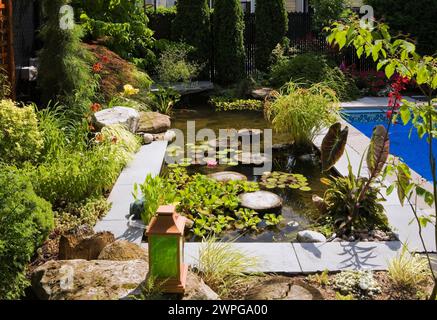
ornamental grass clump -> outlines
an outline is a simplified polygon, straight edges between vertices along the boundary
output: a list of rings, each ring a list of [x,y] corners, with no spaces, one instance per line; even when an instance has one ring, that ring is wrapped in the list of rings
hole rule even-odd
[[[272,103],[266,103],[265,110],[266,117],[272,124],[275,131],[288,134],[290,138],[298,149],[306,150],[311,149],[313,140],[323,127],[329,127],[339,116],[339,104],[335,92],[328,88],[318,84],[312,86],[307,89],[299,88],[297,84],[293,83],[289,83],[282,91]]]
[[[220,297],[226,297],[233,289],[242,284],[249,279],[249,273],[257,269],[260,263],[259,258],[251,256],[244,252],[234,248],[230,242],[220,242],[214,237],[208,237],[203,240],[199,253],[197,264],[197,269],[204,282],[220,295]]]
[[[425,257],[418,254],[410,254],[405,245],[399,255],[389,262],[388,269],[388,273],[389,277],[395,286],[400,289],[409,291],[413,291],[430,280],[430,273],[427,259]]]

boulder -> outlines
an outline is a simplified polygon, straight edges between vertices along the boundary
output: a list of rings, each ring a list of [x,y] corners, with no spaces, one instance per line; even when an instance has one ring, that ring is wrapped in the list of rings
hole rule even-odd
[[[267,277],[261,280],[253,287],[249,291],[246,297],[246,300],[316,300],[323,299],[319,290],[302,282],[298,281],[297,282],[290,278],[282,276],[276,277]]]
[[[242,181],[247,181],[247,177],[244,175],[240,173],[231,171],[225,171],[221,172],[218,172],[210,174],[207,176],[210,178],[220,182],[237,181],[237,180]]]
[[[154,140],[154,135],[149,133],[145,133],[143,136],[144,145],[145,144],[149,144],[153,142]]]
[[[312,197],[312,201],[313,203],[316,207],[320,213],[321,214],[326,214],[327,210],[327,205],[323,198],[320,197],[316,195],[313,195]]]
[[[282,198],[274,193],[267,191],[255,191],[257,192],[244,193],[239,196],[241,205],[242,207],[254,210],[260,213],[264,213],[264,212],[268,213],[278,211],[282,206]]]
[[[318,232],[310,230],[305,230],[298,232],[297,239],[299,242],[306,243],[325,242],[327,241],[326,237],[322,234]]]
[[[139,119],[138,127],[137,128],[137,132],[154,134],[166,132],[170,128],[171,124],[170,117],[166,115],[161,114],[157,112],[140,112]]]
[[[186,291],[182,299],[183,300],[220,300],[219,296],[207,285],[204,282],[201,278],[192,272],[188,272],[187,279],[186,287]]]
[[[96,260],[92,261],[82,260],[60,260],[56,261],[52,260],[34,270],[31,276],[32,289],[38,298],[44,300],[103,300],[126,299],[141,292],[141,287],[148,273],[148,263],[143,260],[117,261]]]
[[[253,98],[261,100],[263,100],[273,91],[275,91],[271,88],[265,87],[261,88],[260,88],[252,90],[251,94]]]
[[[134,243],[124,240],[118,240],[108,245],[103,249],[98,257],[98,261],[99,260],[126,261],[139,259],[148,262],[148,253],[145,249]]]
[[[110,232],[101,232],[91,235],[76,234],[66,235],[62,235],[59,241],[59,259],[64,260],[80,259],[91,260],[97,259],[102,250],[109,244],[115,241],[114,235]]]
[[[137,129],[140,117],[140,114],[133,108],[117,106],[112,108],[105,109],[95,113],[94,116],[94,122],[97,128],[100,129],[106,126],[118,124],[123,125],[131,132],[135,133]]]

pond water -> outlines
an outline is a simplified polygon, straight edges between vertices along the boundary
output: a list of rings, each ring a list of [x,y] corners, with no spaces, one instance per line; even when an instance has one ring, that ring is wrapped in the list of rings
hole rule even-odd
[[[235,240],[239,242],[286,242],[295,241],[297,232],[308,228],[318,216],[318,212],[312,201],[312,194],[323,196],[326,187],[320,182],[320,178],[327,175],[322,175],[318,155],[295,157],[291,148],[273,151],[272,171],[303,174],[307,179],[311,191],[305,191],[277,188],[268,190],[281,196],[283,200],[283,206],[281,212],[284,219],[279,226],[272,228],[259,228],[264,230],[258,233],[251,232],[241,233],[237,231],[228,231],[219,236],[223,240]],[[186,122],[196,120],[196,129],[209,128],[215,131],[228,128],[239,129],[247,128],[256,129],[263,129],[270,128],[269,124],[264,119],[262,113],[242,111],[238,112],[216,112],[208,106],[204,105],[191,110],[176,110],[173,117],[172,126],[186,132]],[[241,173],[247,176],[249,181],[260,181],[261,177],[253,174],[254,165],[241,165],[236,166],[220,165],[212,168],[204,165],[192,165],[186,168],[191,175],[197,173],[206,174],[223,171],[233,171]],[[288,138],[284,135],[274,134],[273,144],[286,143]],[[190,233],[187,237],[187,241],[200,241]]]

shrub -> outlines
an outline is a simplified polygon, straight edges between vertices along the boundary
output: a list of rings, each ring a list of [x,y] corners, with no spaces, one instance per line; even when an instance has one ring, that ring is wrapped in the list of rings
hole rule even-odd
[[[41,89],[43,102],[47,104],[50,100],[59,101],[73,108],[72,113],[81,117],[93,98],[98,87],[97,81],[91,72],[92,56],[80,45],[81,29],[78,25],[71,30],[68,29],[64,30],[60,28],[60,7],[70,2],[66,0],[45,0],[43,4],[45,15],[47,19],[46,23],[42,26],[41,34],[44,45],[39,54],[40,71],[39,82],[39,86]]]
[[[272,122],[273,127],[276,131],[289,134],[291,139],[298,149],[306,150],[311,149],[314,137],[319,133],[322,128],[334,123],[339,115],[339,105],[335,94],[332,90],[320,85],[314,85],[307,89],[299,88],[295,83],[290,83],[278,97],[271,103],[267,103],[265,107],[265,113],[268,120]]]
[[[428,262],[426,258],[417,254],[411,254],[407,251],[407,247],[405,245],[401,252],[394,259],[389,262],[388,269],[388,273],[389,277],[395,286],[399,289],[410,291],[417,290],[420,285],[422,285],[428,281],[430,276],[430,272]]]
[[[202,67],[197,64],[188,61],[188,54],[193,48],[183,43],[167,43],[159,58],[157,67],[156,68],[159,80],[163,82],[176,82],[181,81],[186,82],[190,81],[197,76]]]
[[[149,23],[148,25],[154,32],[153,37],[158,40],[162,39],[166,39],[170,40],[175,38],[173,35],[173,23],[176,16],[176,6],[170,7],[164,7],[160,6],[156,8],[147,8],[146,13],[149,19]]]
[[[79,13],[81,21],[89,39],[103,41],[103,44],[123,58],[134,62],[138,67],[149,68],[153,65],[155,58],[151,49],[153,46],[153,31],[148,28],[148,19],[138,1],[126,0],[98,0],[94,1],[82,0],[74,0],[73,4]]]
[[[234,248],[231,243],[219,242],[215,237],[208,237],[202,241],[199,251],[199,257],[197,263],[197,268],[203,280],[208,285],[222,297],[226,297],[233,289],[248,279],[247,272],[252,271],[258,267],[260,262],[258,258],[250,255],[247,253]]]
[[[11,93],[11,88],[9,80],[7,71],[2,67],[4,66],[0,66],[0,101],[9,97]]]
[[[58,233],[63,234],[84,225],[92,227],[98,222],[98,220],[105,216],[110,209],[110,205],[104,197],[100,196],[101,197],[94,197],[75,203],[69,203],[63,208],[57,212],[55,212],[55,226]]]
[[[102,93],[104,99],[108,101],[120,92],[125,84],[130,84],[135,87],[140,88],[145,91],[150,87],[152,81],[148,75],[144,72],[139,70],[136,66],[120,57],[119,55],[103,46],[92,44],[84,44],[85,48],[93,54],[94,58],[102,64],[102,69],[99,75],[100,92]]]
[[[312,84],[320,82],[322,80],[326,66],[326,63],[322,57],[314,54],[303,54],[287,59],[281,59],[274,65],[272,67],[270,74],[270,81],[273,86],[280,87],[286,83],[292,81],[297,83]]]
[[[53,214],[50,204],[36,195],[33,190],[30,181],[12,168],[6,167],[1,167],[0,172],[0,273],[0,299],[17,299],[21,297],[28,284],[25,274],[27,266],[35,251],[43,242],[53,227]]]
[[[37,118],[33,106],[19,107],[11,100],[0,100],[0,161],[9,164],[21,164],[22,162],[29,161],[36,162],[43,146],[43,140],[37,124]]]
[[[349,2],[348,0],[310,0],[310,6],[314,9],[313,22],[313,26],[316,31],[321,31],[325,27],[330,25],[334,21],[340,19],[344,15],[346,15],[347,9]]]
[[[255,35],[256,42],[255,61],[257,69],[264,71],[268,71],[270,55],[277,45],[285,37],[288,27],[288,16],[285,7],[285,0],[258,0],[256,3],[255,17],[256,27],[256,37]]]
[[[340,100],[351,100],[359,96],[359,91],[355,84],[353,79],[345,74],[337,67],[331,66],[325,58],[319,55],[311,54],[303,54],[289,58],[285,57],[278,60],[272,67],[270,73],[270,84],[275,87],[280,87],[287,82],[292,81],[299,84],[299,86],[306,87],[316,83],[322,83],[335,91]]]
[[[357,200],[357,195],[356,190],[361,190],[368,181],[366,177],[357,177],[350,173],[347,177],[336,177],[329,180],[322,180],[328,187],[324,194],[324,198],[327,208],[326,208],[331,220],[339,224],[333,228],[339,226],[340,223],[347,221],[350,216],[350,209],[354,207]],[[380,203],[384,200],[380,196],[380,186],[373,184],[367,191],[365,196],[359,203],[359,208],[357,213],[350,222],[352,228],[358,230],[373,230],[378,229],[388,231],[388,221],[384,211],[384,206]]]
[[[344,271],[335,275],[333,282],[333,286],[335,290],[339,291],[341,295],[353,295],[362,299],[367,299],[373,297],[377,294],[381,293],[381,288],[376,280],[374,279],[372,271]]]
[[[179,0],[176,5],[177,13],[173,23],[173,34],[176,40],[184,42],[192,46],[196,49],[191,56],[196,61],[201,64],[208,62],[211,54],[210,50],[211,46],[210,21],[210,10],[207,0]]]
[[[38,195],[49,201],[56,207],[63,207],[66,203],[73,202],[79,202],[89,197],[102,195],[110,189],[117,178],[121,170],[130,158],[132,150],[136,150],[139,146],[138,139],[124,129],[115,127],[106,129],[101,133],[97,134],[94,143],[89,146],[70,148],[67,147],[57,150],[56,157],[51,157],[45,162],[36,167],[29,166],[24,169],[31,178],[35,190]]]
[[[408,1],[388,0],[366,0],[365,2],[374,8],[375,15],[379,18],[384,19],[394,34],[401,32],[404,34],[408,34],[417,41],[417,52],[423,54],[432,55],[436,53],[437,49],[437,21],[435,18],[437,7],[437,3],[433,0]]]
[[[215,78],[218,83],[227,84],[237,82],[243,78],[244,74],[244,68],[245,54],[243,42],[244,40],[243,34],[244,26],[243,14],[240,1],[236,0],[230,0],[226,1],[215,1],[213,21],[213,27],[215,70]]]

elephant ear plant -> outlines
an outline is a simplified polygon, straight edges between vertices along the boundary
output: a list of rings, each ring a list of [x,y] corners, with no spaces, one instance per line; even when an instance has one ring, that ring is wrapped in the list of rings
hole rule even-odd
[[[367,151],[366,160],[369,173],[367,177],[361,176],[361,170],[364,159],[364,156],[361,160],[360,165],[357,175],[353,173],[351,164],[348,157],[348,175],[344,177],[342,176],[337,177],[333,176],[329,179],[323,178],[321,182],[329,186],[324,195],[324,200],[323,211],[333,218],[334,226],[339,234],[350,234],[356,229],[361,228],[368,229],[374,227],[387,228],[387,221],[383,213],[383,207],[379,202],[383,200],[379,195],[379,191],[381,187],[380,178],[383,169],[389,154],[389,143],[388,134],[383,125],[375,126],[371,141]],[[348,127],[342,129],[340,123],[335,123],[330,128],[322,143],[321,150],[322,171],[329,171],[338,161],[344,153],[348,135]]]

